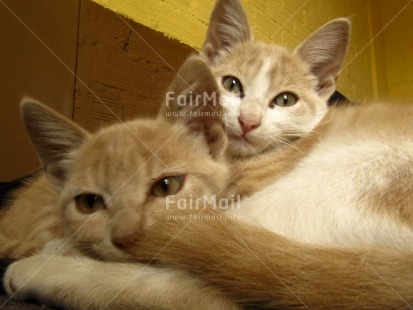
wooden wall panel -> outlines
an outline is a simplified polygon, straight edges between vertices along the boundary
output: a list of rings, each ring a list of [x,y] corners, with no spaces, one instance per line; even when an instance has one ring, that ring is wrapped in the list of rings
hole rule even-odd
[[[152,116],[156,114],[166,89],[178,68],[193,49],[160,33],[127,19],[88,0],[42,0],[36,1],[24,0],[18,1],[6,0],[0,6],[0,35],[2,39],[2,47],[0,51],[0,83],[2,98],[0,105],[0,182],[4,182],[27,174],[40,166],[20,120],[19,103],[23,95],[35,97],[69,117],[91,131],[116,121],[122,121],[139,116]]]
[[[139,116],[155,115],[164,96],[165,91],[176,71],[193,49],[175,40],[167,38],[163,34],[138,24],[95,3],[87,0],[81,0],[78,55],[76,90],[74,116],[75,121],[89,130],[94,130],[109,123],[116,121],[122,121]]]
[[[79,4],[79,0],[17,0],[2,0],[0,4],[0,36],[1,40],[0,55],[0,91],[1,95],[0,108],[0,182],[8,181],[26,174],[40,166],[20,119],[19,106],[21,98],[25,95],[37,98],[71,118],[73,110],[73,105],[76,62]]]

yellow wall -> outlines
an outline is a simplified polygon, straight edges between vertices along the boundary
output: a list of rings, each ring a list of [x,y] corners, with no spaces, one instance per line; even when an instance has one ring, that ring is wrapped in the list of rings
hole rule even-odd
[[[389,93],[389,98],[392,100],[406,102],[413,102],[413,24],[413,2],[406,0],[394,0],[390,1],[380,1],[381,16],[384,29],[383,34],[385,61],[387,72],[387,81]]]
[[[256,38],[271,43],[276,43],[292,48],[318,27],[330,20],[337,17],[350,17],[353,25],[352,37],[346,62],[338,83],[338,89],[350,99],[359,102],[375,98],[385,98],[389,95],[394,95],[400,92],[405,96],[413,87],[412,69],[408,70],[403,63],[403,58],[399,57],[400,52],[413,63],[413,53],[407,54],[407,49],[402,51],[387,45],[394,44],[394,38],[392,34],[409,22],[408,17],[393,27],[388,27],[392,32],[384,32],[374,40],[370,40],[382,29],[383,20],[391,19],[403,3],[409,0],[381,1],[373,0],[242,0],[244,4]],[[93,0],[138,22],[198,49],[202,46],[210,14],[215,0]],[[411,79],[409,88],[399,81],[400,77]],[[413,16],[411,9],[402,16]],[[391,60],[385,55],[392,55]],[[389,48],[384,48],[383,43]]]

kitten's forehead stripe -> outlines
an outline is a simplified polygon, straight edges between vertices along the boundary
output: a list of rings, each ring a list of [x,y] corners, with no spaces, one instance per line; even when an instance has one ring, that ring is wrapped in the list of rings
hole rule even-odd
[[[248,43],[234,46],[229,53],[225,53],[215,60],[215,68],[216,72],[226,75],[235,69],[240,72],[238,77],[248,89],[250,95],[254,96],[267,94],[269,97],[274,96],[283,91],[289,91],[289,88],[301,88],[308,87],[312,89],[314,87],[312,79],[307,67],[290,51],[283,47],[279,46],[270,45],[255,42],[253,45]]]
[[[270,79],[268,75],[268,72],[271,66],[271,62],[267,59],[261,62],[264,63],[260,66],[256,66],[254,72],[247,78],[250,82],[247,88],[248,92],[248,96],[252,99],[256,99],[258,100],[267,93],[270,87]]]

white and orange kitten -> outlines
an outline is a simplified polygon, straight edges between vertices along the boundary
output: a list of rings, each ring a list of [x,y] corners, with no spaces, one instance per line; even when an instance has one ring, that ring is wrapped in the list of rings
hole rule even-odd
[[[235,193],[253,195],[233,212],[244,220],[297,240],[326,245],[377,245],[407,250],[413,250],[413,225],[405,219],[413,219],[412,196],[409,191],[413,157],[410,137],[413,133],[410,117],[411,107],[373,104],[345,109],[334,109],[327,115],[327,100],[335,89],[335,83],[346,53],[350,30],[349,20],[336,19],[317,30],[292,52],[280,47],[254,42],[245,12],[238,0],[218,1],[212,16],[206,42],[201,53],[207,55],[224,97],[236,98],[230,102],[222,99],[229,141],[228,154],[238,156],[261,153],[269,147],[273,150],[266,154],[234,163],[233,185]],[[274,149],[274,144],[285,145]],[[232,83],[226,82],[229,75]]]
[[[350,31],[350,25],[347,19],[337,19],[316,31],[292,52],[284,47],[255,41],[245,12],[239,0],[218,0],[212,13],[205,41],[200,53],[209,63],[222,93],[221,103],[224,109],[229,142],[227,155],[231,157],[243,157],[257,154],[283,146],[296,139],[306,135],[318,124],[327,111],[327,101],[335,90],[336,81],[346,54]]]

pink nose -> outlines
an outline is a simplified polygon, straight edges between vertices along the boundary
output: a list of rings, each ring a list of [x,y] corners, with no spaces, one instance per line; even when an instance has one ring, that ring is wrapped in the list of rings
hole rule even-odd
[[[238,120],[244,135],[256,128],[260,126],[260,120],[256,118],[246,115],[240,115],[238,118]]]
[[[133,247],[141,238],[141,234],[137,232],[126,236],[120,237],[116,237],[112,239],[112,243],[117,247],[123,250],[127,250]]]

